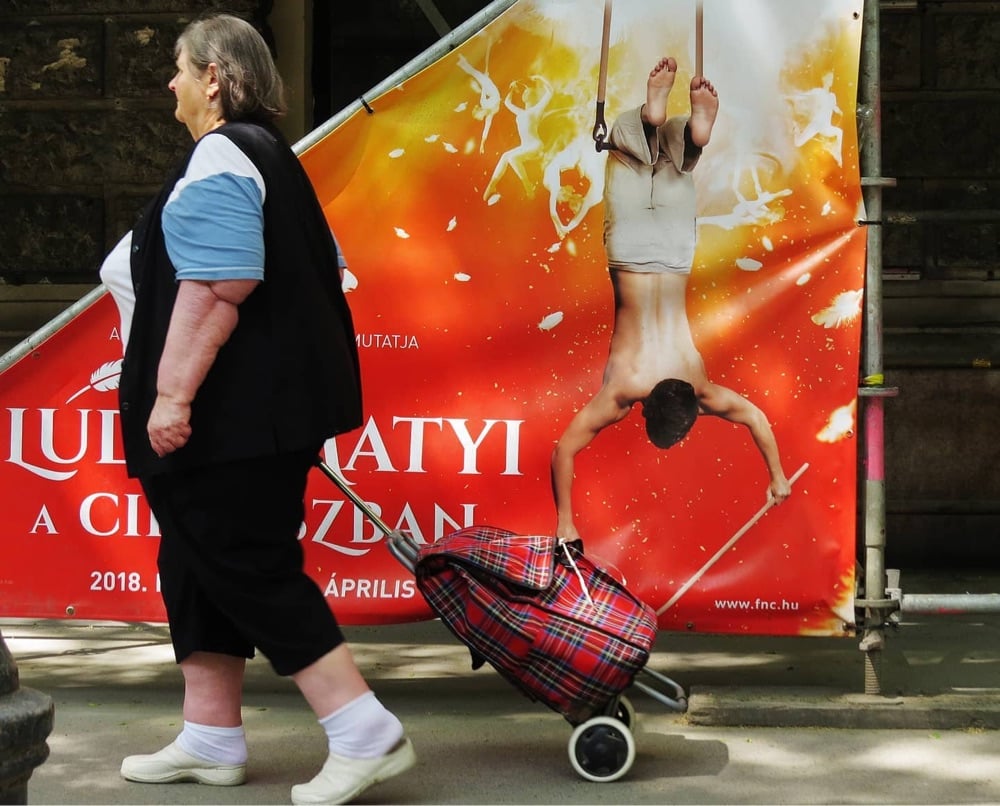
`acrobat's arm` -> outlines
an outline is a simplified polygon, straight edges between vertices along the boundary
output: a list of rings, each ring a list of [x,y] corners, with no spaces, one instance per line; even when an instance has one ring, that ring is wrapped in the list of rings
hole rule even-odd
[[[781,464],[780,454],[773,431],[763,411],[748,400],[732,390],[716,384],[709,383],[699,395],[699,404],[704,413],[720,417],[729,421],[746,426],[763,458],[770,476],[769,495],[778,505],[791,494],[791,488]]]
[[[566,540],[580,539],[572,519],[572,491],[575,456],[590,444],[603,429],[623,419],[631,409],[631,405],[620,405],[604,386],[574,417],[558,441],[551,457],[551,478],[553,495],[557,513],[557,537]]]

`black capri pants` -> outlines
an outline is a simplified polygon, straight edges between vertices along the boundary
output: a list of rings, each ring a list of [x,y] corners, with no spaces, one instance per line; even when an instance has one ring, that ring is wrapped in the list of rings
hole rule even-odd
[[[297,537],[303,520],[306,479],[319,450],[241,460],[155,475],[140,480],[161,532],[158,560],[162,596],[165,603],[175,657],[179,663],[198,650],[252,659],[257,647],[280,675],[293,675],[344,642],[344,636],[320,588],[303,570],[304,554]]]

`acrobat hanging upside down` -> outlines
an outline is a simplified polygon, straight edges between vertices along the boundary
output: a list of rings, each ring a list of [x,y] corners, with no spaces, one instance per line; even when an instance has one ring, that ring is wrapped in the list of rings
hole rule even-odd
[[[556,536],[565,540],[579,539],[571,503],[575,458],[603,429],[625,418],[636,403],[642,403],[648,436],[657,447],[668,448],[685,436],[700,414],[713,415],[746,426],[763,457],[770,477],[768,496],[776,504],[787,498],[792,489],[783,469],[775,437],[764,413],[739,393],[708,380],[703,360],[693,341],[686,310],[686,292],[696,244],[695,190],[691,173],[711,136],[719,105],[717,91],[704,76],[694,76],[690,86],[690,116],[667,118],[667,103],[677,73],[676,59],[664,56],[649,73],[644,105],[624,113],[612,124],[605,185],[605,242],[615,302],[614,328],[601,388],[576,414],[558,440],[551,459],[552,485],[557,514]]]

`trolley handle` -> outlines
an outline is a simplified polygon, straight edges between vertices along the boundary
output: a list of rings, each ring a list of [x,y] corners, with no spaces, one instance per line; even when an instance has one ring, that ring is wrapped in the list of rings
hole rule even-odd
[[[371,508],[364,500],[360,498],[342,477],[322,459],[317,456],[316,465],[339,489],[387,538],[387,545],[390,552],[410,573],[415,573],[417,560],[419,551],[415,542],[411,537],[397,530],[391,529]]]

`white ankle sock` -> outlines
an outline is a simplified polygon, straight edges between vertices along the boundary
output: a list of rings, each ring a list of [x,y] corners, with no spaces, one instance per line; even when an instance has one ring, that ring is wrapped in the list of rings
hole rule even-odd
[[[380,703],[373,692],[369,691],[318,721],[327,733],[329,751],[350,758],[374,758],[384,755],[397,744],[403,735],[403,727],[399,720]]]
[[[229,765],[237,765],[246,763],[248,755],[243,726],[233,727],[222,727],[203,725],[185,721],[183,729],[176,741],[182,750],[199,759]]]

